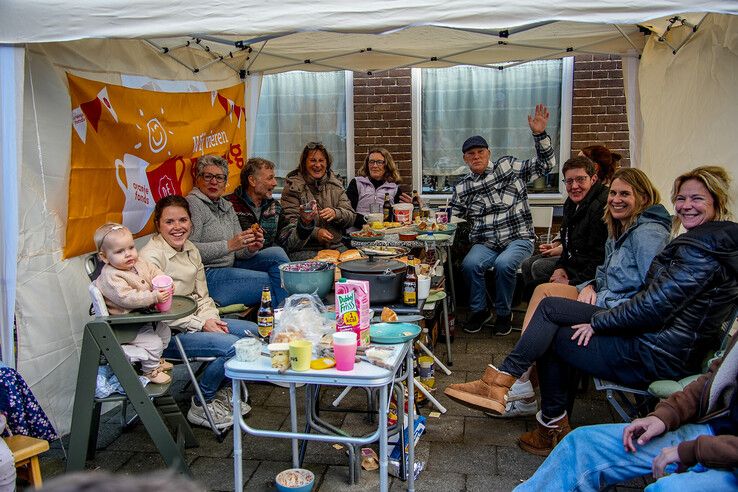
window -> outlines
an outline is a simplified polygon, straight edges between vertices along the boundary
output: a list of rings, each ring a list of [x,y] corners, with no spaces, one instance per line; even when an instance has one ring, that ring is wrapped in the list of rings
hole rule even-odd
[[[264,76],[262,81],[253,142],[249,155],[267,158],[275,163],[278,182],[278,191],[282,188],[286,175],[298,166],[300,155],[306,143],[313,141],[321,141],[333,157],[333,171],[345,179],[348,171],[346,162],[353,162],[352,90],[346,90],[353,85],[351,72],[315,72],[295,71]]]
[[[423,195],[450,195],[456,181],[469,171],[462,158],[461,145],[471,135],[482,135],[490,145],[493,161],[506,154],[525,160],[536,155],[526,115],[531,114],[537,102],[545,102],[550,114],[547,130],[559,155],[568,155],[571,96],[572,60],[532,61],[502,70],[489,68],[462,66],[440,69],[422,69],[414,79],[420,83],[420,103],[415,114],[420,118],[420,131],[414,134],[421,150],[415,154],[422,164],[416,172],[416,181],[422,180]],[[560,194],[558,166],[548,176],[530,183],[528,187],[531,194]],[[562,137],[561,127],[568,129]]]

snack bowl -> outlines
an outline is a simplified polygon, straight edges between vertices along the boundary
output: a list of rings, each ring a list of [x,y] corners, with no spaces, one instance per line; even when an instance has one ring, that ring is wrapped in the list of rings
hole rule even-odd
[[[335,265],[329,263],[312,260],[287,263],[279,266],[283,288],[290,294],[310,294],[315,293],[322,298],[326,296],[332,289],[335,275]]]
[[[278,491],[283,492],[310,492],[314,485],[314,474],[310,470],[299,468],[292,468],[280,472],[275,478],[275,484]]]
[[[400,233],[398,238],[402,241],[413,241],[417,239],[417,234],[408,232],[409,233]]]

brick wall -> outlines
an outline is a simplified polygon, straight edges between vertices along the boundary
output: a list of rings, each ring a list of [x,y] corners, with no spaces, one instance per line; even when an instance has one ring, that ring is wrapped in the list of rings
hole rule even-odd
[[[575,60],[574,73],[571,146],[572,154],[576,154],[581,147],[596,143],[604,145],[612,151],[620,153],[623,157],[620,165],[629,166],[629,138],[621,59],[617,56],[595,55],[597,56],[577,56]]]
[[[403,189],[410,190],[412,185],[412,139],[411,116],[411,69],[396,69],[373,75],[354,73],[354,95],[355,169],[360,169],[367,152],[371,147],[380,146],[385,147],[392,155],[403,179]]]
[[[409,69],[397,69],[373,75],[354,73],[354,121],[356,170],[360,168],[367,151],[373,146],[384,146],[391,152],[400,170],[405,188],[410,189],[412,177],[411,75]],[[629,166],[629,142],[621,61],[618,56],[579,56],[575,58],[573,94],[571,149],[573,156],[584,146],[599,143],[624,156],[621,165]]]

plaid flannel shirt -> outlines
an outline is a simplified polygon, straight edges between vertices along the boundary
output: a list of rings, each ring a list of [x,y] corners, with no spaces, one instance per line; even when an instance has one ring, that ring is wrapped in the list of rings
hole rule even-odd
[[[537,157],[522,161],[510,156],[501,157],[495,163],[490,162],[486,170],[480,175],[471,172],[460,180],[456,185],[449,205],[453,208],[453,213],[469,221],[471,225],[470,238],[471,243],[486,243],[494,249],[504,249],[510,242],[520,239],[534,240],[535,236],[530,209],[528,204],[527,183],[550,172],[557,162],[549,135],[545,132],[534,136]]]

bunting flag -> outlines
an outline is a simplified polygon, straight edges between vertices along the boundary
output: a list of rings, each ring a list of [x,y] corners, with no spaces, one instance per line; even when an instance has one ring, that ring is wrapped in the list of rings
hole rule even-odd
[[[68,74],[72,112],[71,159],[66,236],[63,257],[68,258],[95,250],[92,237],[96,228],[106,222],[119,222],[125,225],[137,236],[152,232],[151,216],[156,202],[166,196],[173,194],[186,195],[193,186],[194,172],[193,165],[200,156],[207,154],[221,155],[229,161],[229,178],[225,192],[230,192],[237,186],[246,153],[245,116],[243,85],[237,85],[216,91],[189,93],[169,93],[130,88],[88,80]]]

